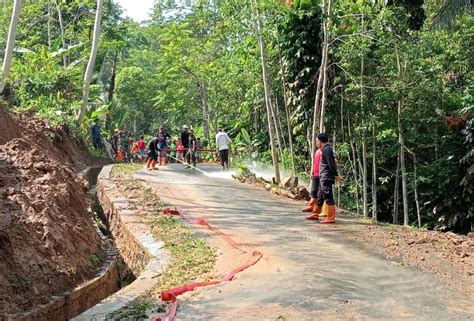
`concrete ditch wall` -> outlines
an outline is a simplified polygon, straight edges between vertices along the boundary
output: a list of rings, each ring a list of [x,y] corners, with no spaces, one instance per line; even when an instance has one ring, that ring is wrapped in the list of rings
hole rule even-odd
[[[118,265],[113,255],[107,255],[110,257],[99,272],[97,277],[77,287],[70,292],[60,297],[53,298],[50,303],[41,306],[32,311],[25,312],[24,314],[12,315],[7,316],[7,320],[47,321],[56,320],[68,320],[79,314],[88,308],[93,306],[102,300],[120,289],[120,277]]]
[[[97,197],[102,208],[107,222],[110,234],[114,240],[116,247],[127,265],[135,276],[139,276],[152,257],[152,255],[143,244],[139,241],[137,233],[132,229],[134,224],[137,223],[137,214],[132,208],[127,199],[122,195],[113,181],[109,178],[112,166],[105,166],[99,174],[96,187]]]
[[[109,225],[109,231],[115,242],[116,247],[127,265],[137,279],[129,285],[75,318],[72,320],[104,320],[106,315],[128,305],[139,297],[155,287],[159,281],[159,277],[169,262],[169,253],[163,249],[164,244],[154,239],[147,223],[142,221],[133,207],[120,192],[115,183],[110,179],[111,165],[103,168],[98,178],[97,185],[97,196]]]

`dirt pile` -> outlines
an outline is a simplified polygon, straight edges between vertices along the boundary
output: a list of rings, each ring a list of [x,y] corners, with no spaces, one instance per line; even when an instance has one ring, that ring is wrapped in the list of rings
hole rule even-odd
[[[97,265],[94,255],[100,255],[100,240],[93,223],[92,215],[88,210],[88,200],[86,183],[78,178],[71,166],[64,161],[60,150],[54,147],[49,137],[34,123],[28,123],[13,119],[0,107],[0,144],[0,171],[0,315],[25,311],[39,304],[47,303],[52,295],[60,295],[94,275]]]
[[[458,235],[450,232],[446,233],[431,231],[418,230],[399,226],[382,226],[376,225],[362,226],[358,225],[351,228],[356,229],[356,233],[345,233],[352,236],[352,238],[365,244],[371,249],[383,254],[389,259],[398,262],[402,265],[415,266],[421,269],[434,274],[451,286],[455,288],[460,289],[470,294],[474,293],[474,237],[470,236]],[[346,224],[345,230],[350,229]]]

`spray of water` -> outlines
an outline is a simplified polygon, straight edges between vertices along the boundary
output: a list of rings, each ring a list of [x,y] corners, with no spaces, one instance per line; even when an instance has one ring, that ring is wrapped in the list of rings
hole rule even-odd
[[[187,166],[189,166],[189,167],[199,171],[200,172],[206,175],[208,174],[208,173],[199,168],[196,167],[181,160],[172,156],[169,155],[167,156]]]

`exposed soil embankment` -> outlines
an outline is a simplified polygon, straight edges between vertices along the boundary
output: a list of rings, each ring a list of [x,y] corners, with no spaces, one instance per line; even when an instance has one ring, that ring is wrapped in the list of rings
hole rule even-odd
[[[79,149],[65,131],[56,131],[63,138],[55,143],[55,130],[42,127],[40,122],[26,121],[13,118],[0,107],[0,306],[0,316],[22,312],[48,302],[52,295],[60,295],[93,276],[99,264],[96,258],[101,249],[101,242],[93,223],[92,214],[88,211],[89,203],[86,183],[75,175],[73,166],[85,165],[88,161],[71,152],[75,149]],[[54,143],[62,148],[57,148]]]

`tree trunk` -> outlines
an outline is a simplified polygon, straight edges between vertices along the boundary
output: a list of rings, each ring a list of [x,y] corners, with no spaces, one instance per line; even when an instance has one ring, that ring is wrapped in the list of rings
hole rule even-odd
[[[310,172],[313,167],[314,163],[314,155],[316,151],[316,143],[318,132],[322,132],[321,125],[321,119],[322,121],[321,112],[321,95],[323,87],[324,76],[323,75],[326,56],[327,33],[326,30],[326,19],[323,23],[323,31],[324,33],[323,44],[321,52],[321,62],[319,70],[318,81],[316,87],[316,92],[314,108],[313,117],[312,133],[311,146],[311,167]],[[323,16],[327,15],[326,14],[326,0],[322,0],[322,4]]]
[[[286,143],[285,136],[283,132],[283,129],[281,121],[280,108],[279,109],[278,99],[279,98],[275,97],[275,104],[274,104],[277,122],[278,124],[279,134],[283,145],[282,145],[286,150]]]
[[[356,206],[357,214],[360,215],[359,196],[359,177],[357,169],[357,162],[355,149],[353,139],[353,137],[351,133],[351,126],[350,117],[348,114],[348,136],[351,148],[353,163],[351,160],[351,165],[354,179],[355,183],[355,194]]]
[[[47,0],[47,30],[48,36],[47,34],[48,42],[48,50],[51,51],[51,13],[50,0]]]
[[[62,47],[65,49],[66,48],[66,44],[65,33],[64,25],[62,17],[62,14],[59,2],[58,0],[53,0],[55,1],[56,9],[58,14],[58,18],[60,29],[62,43]],[[63,55],[63,66],[67,66],[68,62],[67,60],[68,60],[66,55]]]
[[[345,138],[344,121],[344,99],[345,87],[346,86],[342,85],[341,90],[340,109],[340,118],[341,118],[340,122],[342,137],[342,141],[345,142]]]
[[[296,169],[295,164],[292,134],[290,115],[288,100],[289,99],[286,87],[286,80],[285,73],[286,71],[282,60],[280,44],[279,40],[278,31],[277,33],[278,49],[279,57],[280,69],[282,76],[282,82],[284,97],[284,103],[286,119],[288,132],[288,140],[290,151],[290,155],[292,166],[292,174],[296,176]]]
[[[82,104],[77,120],[79,124],[82,123],[88,104],[90,83],[92,76],[94,66],[99,44],[100,34],[100,29],[102,13],[103,5],[103,0],[98,0],[94,27],[94,33],[93,35],[91,52],[86,70],[84,77]]]
[[[204,81],[200,81],[199,84],[200,89],[201,93],[202,106],[203,134],[205,138],[206,138],[208,142],[210,138],[209,126],[210,120],[208,107],[207,100],[207,94],[206,87],[204,83]]]
[[[397,163],[397,167],[395,175],[395,179],[394,196],[393,217],[393,224],[398,224],[399,208],[399,183],[400,161],[400,153],[398,150]]]
[[[373,130],[372,155],[372,218],[377,221],[378,217],[377,216],[377,175],[376,154],[376,138],[375,123],[373,126]]]
[[[13,7],[12,14],[8,36],[4,57],[1,74],[0,75],[0,95],[3,91],[10,71],[13,55],[13,50],[15,45],[16,33],[18,23],[20,15],[21,7],[21,0],[15,0]]]
[[[310,172],[314,165],[314,155],[316,151],[316,146],[317,136],[319,131],[320,111],[320,101],[321,89],[323,80],[322,71],[322,67],[323,61],[321,61],[321,64],[318,77],[318,81],[316,87],[316,92],[314,109],[313,114],[313,121],[311,137],[311,145],[310,143],[311,151],[311,166]],[[324,56],[324,51],[323,54]]]
[[[326,103],[328,90],[328,79],[327,70],[329,50],[329,26],[328,26],[331,9],[331,0],[326,0],[328,1],[327,6],[327,10],[325,14],[326,18],[323,27],[323,31],[324,35],[323,40],[323,49],[324,53],[322,67],[323,78],[322,89],[322,95],[320,107],[320,116],[319,132],[325,132],[325,124],[324,120]]]
[[[281,158],[283,154],[281,137],[279,132],[278,125],[278,121],[275,109],[275,106],[272,102],[271,106],[271,110],[273,121],[274,129],[275,127],[276,140],[278,144],[278,149],[280,157]]]
[[[368,172],[367,159],[367,139],[365,134],[363,134],[362,143],[362,168],[361,172],[363,176],[362,175],[362,179],[363,207],[363,216],[366,217],[368,216],[368,192],[367,194],[368,186],[367,177]]]
[[[117,68],[117,59],[118,55],[117,51],[115,51],[113,61],[112,71],[110,79],[110,82],[108,92],[108,101],[110,104],[113,100],[114,95],[115,91],[116,70]]]
[[[418,227],[421,228],[421,214],[420,209],[418,192],[417,185],[417,163],[416,154],[411,150],[405,146],[403,147],[411,154],[413,158],[414,168],[414,186],[415,202],[416,206],[417,214]]]
[[[363,127],[362,138],[362,163],[363,167],[361,171],[362,175],[363,203],[363,213],[364,217],[368,217],[368,196],[367,192],[368,186],[367,180],[368,176],[367,155],[367,139],[366,135],[367,121],[366,119],[367,115],[365,110],[364,101],[364,83],[365,66],[364,51],[361,55],[360,72],[360,103],[362,115],[362,123]],[[361,19],[362,27],[362,31],[364,31],[364,15],[362,15],[362,21]]]
[[[259,45],[261,61],[262,69],[262,75],[264,87],[265,100],[267,113],[267,118],[269,134],[272,156],[272,160],[274,168],[275,174],[275,180],[278,184],[280,181],[280,173],[277,154],[275,146],[274,135],[272,127],[272,105],[270,93],[270,89],[268,77],[267,63],[266,58],[266,49],[264,40],[260,32],[260,18],[258,10],[256,7],[256,1],[254,0],[254,2],[256,13],[256,31]]]
[[[407,179],[405,163],[404,149],[405,143],[404,145],[404,140],[402,124],[402,115],[403,103],[401,93],[399,93],[400,96],[398,100],[397,109],[397,118],[399,139],[400,157],[400,161],[402,177],[402,194],[403,204],[404,224],[405,226],[409,225],[408,207],[407,184]],[[397,47],[396,53],[398,73],[398,77],[401,82],[402,79],[402,72],[400,60],[400,55]]]

